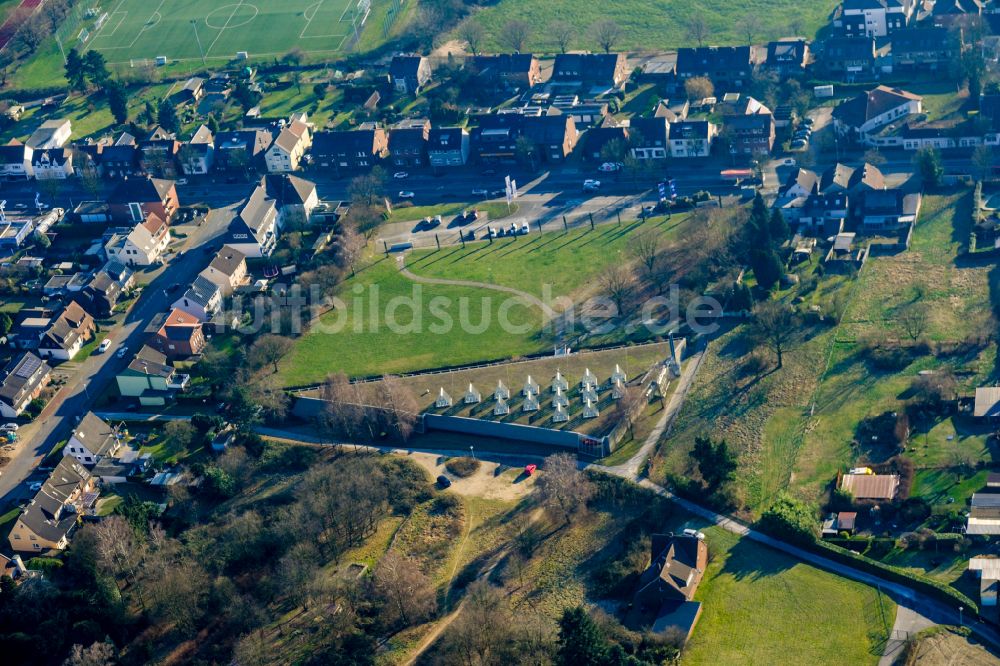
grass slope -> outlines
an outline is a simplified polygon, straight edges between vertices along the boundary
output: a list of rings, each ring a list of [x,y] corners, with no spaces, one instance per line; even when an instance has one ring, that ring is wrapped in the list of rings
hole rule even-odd
[[[555,21],[565,21],[577,29],[569,48],[599,51],[599,46],[590,27],[599,21],[610,19],[622,26],[622,36],[614,48],[618,50],[660,50],[697,45],[688,28],[691,18],[699,17],[710,27],[705,44],[728,45],[747,44],[746,34],[739,25],[742,18],[750,14],[760,20],[761,28],[752,36],[756,43],[796,33],[812,38],[826,21],[837,3],[831,0],[809,0],[805,2],[790,0],[753,0],[737,3],[720,0],[628,0],[609,3],[596,3],[583,0],[501,0],[496,5],[483,9],[475,15],[486,31],[488,39],[486,50],[502,50],[502,27],[510,20],[524,20],[533,29],[527,47],[542,52],[558,52],[558,47],[553,38],[546,35],[546,27]]]
[[[885,638],[895,619],[895,603],[874,589],[803,564],[789,557],[712,526],[705,530],[712,558],[695,598],[703,604],[703,612],[681,661],[684,666],[703,664],[873,664],[878,661]]]

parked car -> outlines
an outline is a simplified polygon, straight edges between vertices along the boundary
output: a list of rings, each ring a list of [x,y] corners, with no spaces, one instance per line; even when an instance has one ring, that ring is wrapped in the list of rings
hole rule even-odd
[[[806,126],[807,127],[812,127],[814,123],[814,119],[809,117],[806,117],[802,119],[801,124]]]
[[[43,483],[41,482],[30,482],[28,485],[29,490],[33,492],[37,492],[41,490]]]
[[[111,344],[111,338],[106,338],[102,340],[97,349],[99,353],[104,353],[110,348]]]
[[[609,173],[617,172],[623,167],[622,163],[618,162],[606,162],[601,164],[598,170],[602,172]]]
[[[791,143],[791,148],[795,149],[804,148],[806,147],[806,141],[803,139],[794,139]]]
[[[506,194],[505,190],[501,189],[496,189],[498,190],[492,190],[489,194],[490,198],[498,198],[503,196]]]
[[[180,186],[187,185],[189,181],[185,178],[181,178],[176,181],[176,185],[182,185]]]
[[[401,171],[399,172],[394,173],[393,178],[396,179],[404,179],[408,178],[409,173]]]
[[[496,230],[491,226],[490,225],[487,229],[488,237],[491,238],[495,238],[497,234],[496,235]]]
[[[8,422],[10,423],[5,423],[0,427],[0,431],[7,432],[14,432],[18,431],[19,427],[18,423]]]
[[[414,192],[410,191],[400,191],[397,198],[404,199],[411,199],[415,197]]]
[[[481,189],[473,189],[472,191],[472,195],[475,196],[480,196],[484,197],[488,196],[488,190],[479,188]]]
[[[526,222],[522,224],[521,229],[521,234],[527,234],[531,231],[530,230],[529,224]]]
[[[118,349],[116,356],[119,358],[123,358],[127,355],[128,351],[127,347],[123,346]]]
[[[588,179],[583,182],[583,190],[586,192],[592,192],[596,191],[600,189],[601,184],[600,180]]]
[[[443,475],[439,475],[437,478],[437,483],[442,489],[451,487],[451,480],[447,476]]]

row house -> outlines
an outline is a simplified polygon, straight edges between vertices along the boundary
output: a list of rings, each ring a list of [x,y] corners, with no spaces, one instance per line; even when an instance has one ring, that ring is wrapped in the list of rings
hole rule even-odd
[[[0,147],[0,178],[7,180],[14,180],[29,179],[33,176],[32,169],[33,148],[16,141],[12,141],[6,145]]]
[[[853,36],[884,37],[908,26],[915,17],[918,7],[917,0],[843,0],[832,25],[846,35]]]
[[[69,302],[60,314],[52,320],[41,336],[37,348],[38,355],[43,358],[64,361],[72,360],[87,343],[94,338],[96,331],[96,326],[93,318],[74,300]]]
[[[121,224],[138,223],[145,221],[148,217],[154,216],[169,223],[179,206],[175,181],[150,177],[134,177],[122,180],[112,191],[108,197],[109,213],[114,221]]]
[[[169,179],[175,179],[179,176],[178,155],[181,144],[172,133],[168,132],[157,126],[146,140],[139,142],[138,147],[139,161],[143,172],[156,178]]]
[[[55,467],[40,489],[17,518],[8,537],[12,549],[18,552],[42,552],[50,550],[63,550],[69,545],[69,537],[79,524],[81,517],[92,509],[98,495],[96,480],[84,466],[71,456],[64,456]]]
[[[427,165],[427,143],[431,127],[430,121],[425,119],[409,119],[400,122],[388,131],[387,148],[390,159],[393,165],[398,168],[419,168]]]
[[[560,53],[554,60],[550,83],[566,86],[577,86],[601,92],[621,89],[629,75],[626,56],[621,53],[595,54],[591,53]]]
[[[113,234],[105,246],[105,254],[108,259],[117,261],[128,266],[150,266],[157,262],[169,246],[171,238],[168,224],[155,214],[151,214],[143,221],[138,223],[126,234]]]
[[[222,292],[218,285],[199,274],[187,290],[171,305],[172,309],[180,309],[203,323],[211,320],[217,312],[221,309],[223,297]]]
[[[781,78],[801,76],[805,71],[810,59],[810,48],[808,42],[802,39],[788,39],[769,42],[767,46],[767,53],[763,67],[777,73]]]
[[[201,271],[200,275],[218,286],[224,296],[230,295],[240,286],[248,282],[248,273],[246,256],[235,248],[225,245],[216,255],[206,268]]]
[[[459,127],[447,127],[445,128],[433,128],[428,132],[427,145],[427,155],[429,164],[436,169],[464,166],[469,159],[470,149],[470,134],[466,129]]]
[[[677,53],[676,76],[679,90],[683,90],[684,81],[698,77],[708,77],[713,83],[717,93],[738,90],[750,84],[757,67],[766,61],[767,51],[756,46],[679,48]]]
[[[70,148],[59,148],[57,149],[48,149],[34,150],[31,163],[31,172],[36,180],[64,180],[74,174],[73,160],[75,152]]]
[[[0,416],[10,419],[20,416],[31,402],[39,396],[50,380],[51,368],[40,357],[29,351],[13,358],[0,373]]]
[[[541,72],[538,60],[531,54],[514,53],[510,54],[480,55],[466,59],[466,67],[474,71],[479,79],[485,83],[508,88],[524,88],[529,89],[541,82]]]
[[[245,129],[235,131],[221,132],[215,137],[214,146],[214,163],[217,169],[224,171],[237,172],[246,175],[252,172],[265,167],[264,160],[268,150],[273,142],[273,137],[270,131],[262,129]]]
[[[352,174],[369,170],[388,156],[388,136],[385,130],[373,123],[365,123],[354,130],[318,132],[314,138],[311,157],[313,166],[332,170],[338,175]]]
[[[843,36],[830,38],[824,43],[821,62],[823,69],[831,76],[838,77],[848,82],[859,80],[869,80],[881,74],[881,64],[884,60],[877,49],[875,39],[869,36]]]
[[[428,58],[416,55],[395,55],[392,60],[389,67],[390,80],[396,92],[405,95],[416,95],[429,81],[431,77],[431,67]]]
[[[718,133],[718,126],[708,120],[686,121],[671,124],[669,137],[670,141],[671,156],[677,158],[706,157],[710,155],[711,147],[714,140]]]
[[[265,167],[269,173],[287,173],[299,169],[303,158],[313,142],[311,133],[307,124],[300,120],[294,120],[283,128],[264,154]]]
[[[916,71],[946,71],[960,56],[963,49],[961,33],[940,27],[913,27],[894,32],[891,38],[891,44],[894,72]]]
[[[627,132],[630,153],[636,160],[656,160],[665,159],[669,153],[669,124],[666,117],[661,116],[642,118],[636,117],[629,120]]]
[[[179,151],[179,158],[182,172],[186,175],[204,175],[209,173],[214,162],[214,137],[210,129],[203,124],[195,132],[188,142],[182,145]]]

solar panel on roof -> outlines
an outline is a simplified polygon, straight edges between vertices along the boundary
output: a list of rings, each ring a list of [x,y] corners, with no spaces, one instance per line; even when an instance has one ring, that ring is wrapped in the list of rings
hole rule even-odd
[[[41,360],[34,356],[27,356],[16,371],[15,376],[25,379],[29,378],[37,371],[41,364]]]

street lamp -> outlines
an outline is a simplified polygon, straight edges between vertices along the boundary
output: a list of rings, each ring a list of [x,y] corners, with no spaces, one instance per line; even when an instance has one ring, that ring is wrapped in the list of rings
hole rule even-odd
[[[962,620],[964,607],[963,606],[959,606],[958,611],[959,609],[960,623],[959,621],[960,626],[963,626],[963,618]]]
[[[475,458],[474,449],[472,445],[470,445],[470,453],[471,457],[475,460]]]

